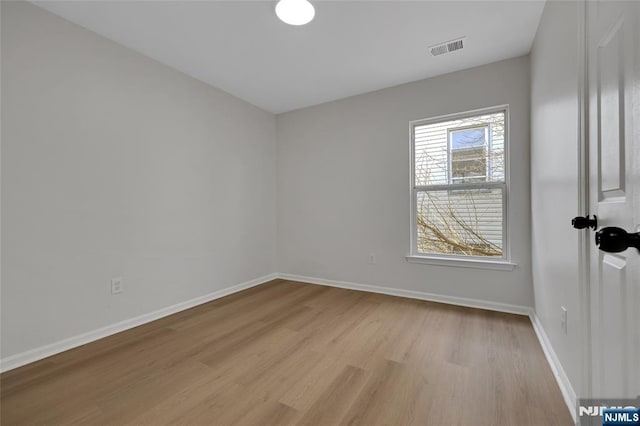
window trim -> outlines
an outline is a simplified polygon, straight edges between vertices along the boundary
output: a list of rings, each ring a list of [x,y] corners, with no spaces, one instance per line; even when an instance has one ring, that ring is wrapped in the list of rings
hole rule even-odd
[[[511,262],[510,215],[509,201],[510,197],[510,113],[508,104],[495,106],[456,113],[443,115],[425,119],[414,120],[409,122],[410,157],[409,161],[410,171],[409,175],[410,183],[409,187],[410,193],[410,251],[405,260],[411,262],[450,266],[473,267],[483,269],[511,270],[517,265]],[[481,187],[486,188],[495,186],[503,188],[503,256],[499,258],[493,257],[455,255],[430,253],[426,254],[418,252],[417,247],[417,193],[425,190],[450,189],[452,184],[418,186],[415,182],[415,127],[498,112],[504,112],[505,117],[504,132],[505,139],[504,146],[504,169],[505,177],[504,182],[490,182],[455,184],[458,189],[469,189],[473,187]],[[449,130],[447,136],[447,149],[449,152]]]

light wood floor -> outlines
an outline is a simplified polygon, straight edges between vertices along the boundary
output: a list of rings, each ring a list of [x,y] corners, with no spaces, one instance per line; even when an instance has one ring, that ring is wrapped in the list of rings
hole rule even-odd
[[[572,420],[527,317],[280,280],[220,299],[6,373],[1,376],[1,424],[107,424],[276,425],[299,424],[334,425],[571,425]]]

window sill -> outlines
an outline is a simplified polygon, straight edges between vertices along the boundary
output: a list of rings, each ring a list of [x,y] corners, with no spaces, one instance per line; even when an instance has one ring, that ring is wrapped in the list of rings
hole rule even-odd
[[[468,268],[497,270],[510,271],[514,270],[517,266],[517,264],[502,260],[501,261],[472,259],[460,259],[426,256],[411,255],[405,257],[407,262],[433,265]]]

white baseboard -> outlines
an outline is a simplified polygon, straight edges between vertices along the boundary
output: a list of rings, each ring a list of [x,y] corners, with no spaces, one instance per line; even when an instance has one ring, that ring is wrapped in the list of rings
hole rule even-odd
[[[279,273],[278,278],[295,281],[361,291],[377,293],[408,298],[438,302],[454,305],[476,308],[494,311],[524,315],[530,315],[532,307],[499,303],[490,301],[429,293],[410,290],[406,290],[386,287],[325,279],[288,274]]]
[[[539,340],[549,365],[555,377],[566,404],[575,423],[576,421],[576,394],[548,338],[537,315],[533,310],[530,314],[531,322]]]
[[[576,395],[562,366],[536,314],[530,307],[459,297],[370,285],[316,278],[284,273],[274,273],[183,302],[160,309],[134,318],[103,327],[98,329],[14,355],[0,360],[0,372],[7,371],[94,341],[199,305],[267,282],[277,278],[341,288],[444,303],[449,304],[529,316],[550,367],[556,379],[568,408],[575,421]]]
[[[59,341],[4,358],[0,360],[0,372],[7,371],[94,341],[150,322],[213,300],[259,285],[277,278],[277,274],[273,273],[202,296],[129,319]]]

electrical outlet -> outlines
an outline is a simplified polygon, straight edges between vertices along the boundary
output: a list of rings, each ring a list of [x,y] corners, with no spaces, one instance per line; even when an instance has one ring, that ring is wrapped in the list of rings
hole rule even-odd
[[[369,254],[368,263],[371,264],[375,264],[376,262],[376,256],[373,252]]]
[[[567,309],[563,306],[561,306],[561,327],[565,334],[567,334]]]
[[[111,279],[111,294],[113,295],[121,293],[124,291],[123,283],[123,279],[120,277],[115,278]]]

